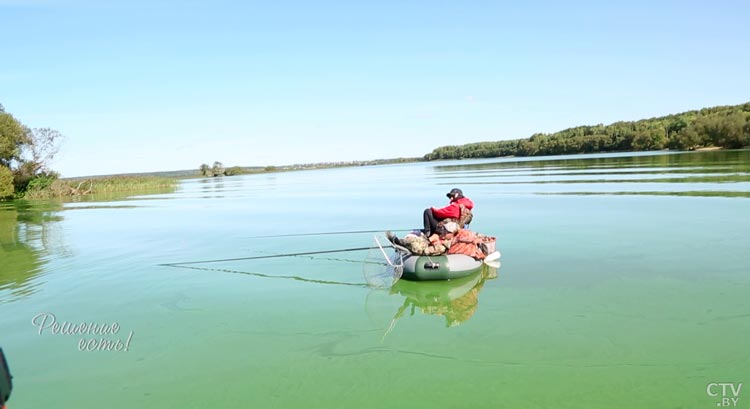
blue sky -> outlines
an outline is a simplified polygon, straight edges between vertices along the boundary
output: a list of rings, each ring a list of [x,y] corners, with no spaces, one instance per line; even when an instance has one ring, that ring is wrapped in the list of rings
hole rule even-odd
[[[66,176],[196,168],[217,159],[228,165],[263,165],[420,156],[441,145],[527,137],[536,132],[552,132],[572,126],[645,118],[709,106],[735,104],[750,100],[749,1],[610,2],[390,1],[275,1],[271,2],[181,1],[0,0],[0,104],[30,127],[55,127],[67,137],[53,167]]]

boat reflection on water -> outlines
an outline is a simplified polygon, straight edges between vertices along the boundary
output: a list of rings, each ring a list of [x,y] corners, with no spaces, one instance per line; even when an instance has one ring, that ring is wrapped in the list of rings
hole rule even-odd
[[[397,321],[405,315],[413,316],[418,310],[427,315],[441,316],[445,318],[446,327],[452,327],[457,326],[471,318],[477,309],[478,303],[478,295],[486,280],[498,278],[499,263],[494,266],[484,265],[482,269],[469,276],[447,281],[414,281],[400,280],[390,288],[390,295],[399,295],[404,297],[404,301],[393,317],[390,324],[383,337],[387,336],[394,328]]]

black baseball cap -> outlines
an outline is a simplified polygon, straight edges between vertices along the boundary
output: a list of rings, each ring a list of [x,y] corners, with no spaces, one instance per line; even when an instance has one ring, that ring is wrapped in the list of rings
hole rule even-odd
[[[459,197],[463,197],[463,194],[461,190],[462,189],[454,188],[447,194],[445,195],[449,198],[450,198],[457,194]]]

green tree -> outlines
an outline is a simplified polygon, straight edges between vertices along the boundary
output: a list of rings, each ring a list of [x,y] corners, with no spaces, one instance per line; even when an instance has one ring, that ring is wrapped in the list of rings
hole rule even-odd
[[[18,121],[10,114],[3,111],[0,114],[0,164],[10,168],[12,164],[20,159],[21,149],[22,145],[27,142],[27,134],[22,124]]]
[[[211,169],[208,164],[204,164],[206,163],[200,165],[199,170],[203,176],[209,176],[211,171]]]
[[[13,174],[11,170],[4,165],[0,165],[0,199],[12,196],[14,193]]]
[[[675,134],[680,132],[689,125],[687,121],[684,117],[677,117],[670,122],[667,128],[667,131],[669,135]]]
[[[641,151],[654,150],[663,149],[666,145],[666,137],[663,130],[655,129],[647,130],[642,133],[637,134],[632,141],[632,147],[634,150]]]
[[[695,130],[691,128],[687,128],[681,132],[670,135],[667,147],[670,149],[681,150],[692,150],[701,145],[701,138]]]
[[[736,112],[719,118],[716,125],[717,128],[714,133],[716,136],[713,142],[717,145],[731,149],[738,149],[750,145],[750,136],[747,131],[747,122],[743,113]]]
[[[36,184],[37,186],[48,185],[48,181],[56,179],[58,175],[49,169],[49,164],[59,149],[63,136],[56,130],[49,128],[27,128],[10,114],[2,108],[0,112],[0,166],[12,172],[14,189],[15,193],[23,193],[31,181],[39,177],[43,177],[45,181]],[[4,186],[3,191],[7,190],[7,186]]]
[[[699,137],[701,141],[700,145],[711,145],[729,148],[741,148],[750,144],[750,136],[747,131],[747,122],[745,114],[740,112],[736,112],[726,115],[699,116],[686,130],[686,133]]]
[[[212,173],[214,177],[223,176],[225,175],[225,171],[224,166],[222,163],[223,162],[215,161],[212,168]]]

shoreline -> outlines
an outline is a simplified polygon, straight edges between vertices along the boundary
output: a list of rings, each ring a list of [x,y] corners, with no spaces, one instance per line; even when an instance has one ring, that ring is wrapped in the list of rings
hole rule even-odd
[[[585,155],[620,154],[620,155],[649,153],[656,154],[722,151],[727,149],[716,146],[709,146],[690,150],[675,150],[667,149],[648,151],[603,152],[586,152],[556,155],[544,155],[522,156],[515,155],[479,158],[436,159],[430,160],[423,158],[403,158],[361,161],[331,162],[260,167],[237,167],[243,171],[231,175],[211,176],[201,175],[199,169],[191,170],[148,172],[124,174],[97,175],[56,179],[47,186],[27,192],[22,196],[7,199],[11,200],[42,200],[60,198],[78,198],[104,194],[145,192],[176,188],[180,180],[227,177],[255,174],[267,174],[287,172],[395,164],[406,163],[435,162],[490,159],[510,159],[531,160],[547,158],[563,158]]]

